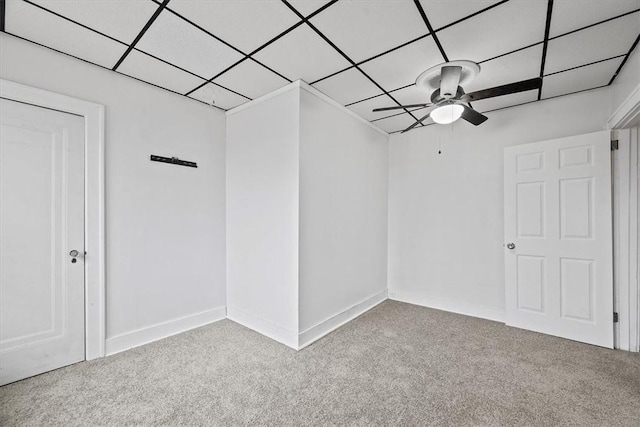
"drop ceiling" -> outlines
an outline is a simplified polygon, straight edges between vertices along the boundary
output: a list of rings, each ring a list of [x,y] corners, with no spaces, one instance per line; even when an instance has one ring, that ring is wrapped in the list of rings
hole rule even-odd
[[[412,84],[423,70],[448,60],[468,59],[481,64],[481,73],[465,88],[467,92],[540,76],[544,77],[542,89],[474,102],[474,109],[485,112],[611,85],[640,39],[640,0],[296,0],[6,0],[1,18],[5,32],[223,110],[227,110],[261,96],[300,78],[386,131],[397,132],[412,124],[419,110],[372,113],[375,107],[428,102],[428,96]]]

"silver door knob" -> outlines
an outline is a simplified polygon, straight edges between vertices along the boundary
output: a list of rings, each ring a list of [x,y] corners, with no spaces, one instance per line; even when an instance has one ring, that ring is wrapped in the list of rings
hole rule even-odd
[[[71,250],[69,253],[70,256],[76,258],[74,257],[78,257],[79,253],[77,250]]]
[[[515,249],[515,244],[513,243],[509,243],[506,245],[508,249],[513,250],[511,249]]]

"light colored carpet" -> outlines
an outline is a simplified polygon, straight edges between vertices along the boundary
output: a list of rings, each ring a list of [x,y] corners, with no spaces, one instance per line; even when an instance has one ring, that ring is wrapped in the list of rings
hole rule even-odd
[[[387,301],[298,353],[233,322],[226,320],[100,360],[78,364],[0,388],[0,425],[179,425],[505,425],[640,425],[640,355],[605,349],[504,326],[502,324],[391,301]]]

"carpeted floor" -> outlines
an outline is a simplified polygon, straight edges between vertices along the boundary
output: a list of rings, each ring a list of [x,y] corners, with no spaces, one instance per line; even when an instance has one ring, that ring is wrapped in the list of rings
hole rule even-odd
[[[0,425],[204,425],[486,425],[630,425],[640,426],[640,354],[614,351],[512,328],[493,322],[391,301],[387,301],[298,353],[233,322],[226,320],[100,360],[81,363],[0,388]]]

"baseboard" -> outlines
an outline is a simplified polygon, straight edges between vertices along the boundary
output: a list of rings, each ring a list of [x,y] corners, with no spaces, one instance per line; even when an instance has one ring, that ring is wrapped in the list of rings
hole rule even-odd
[[[111,355],[183,332],[226,318],[226,307],[222,306],[213,309],[160,323],[106,339],[106,355]]]
[[[307,329],[299,334],[298,339],[298,349],[302,349],[359,316],[387,299],[387,289],[378,293],[323,321]]]
[[[389,299],[408,303],[445,311],[499,322],[505,323],[505,315],[504,311],[484,307],[477,305],[462,303],[455,301],[439,298],[434,298],[422,293],[417,293],[395,290],[389,290]]]
[[[297,350],[298,346],[297,336],[296,332],[273,322],[237,308],[228,306],[227,309],[227,318],[259,333],[277,341],[287,346]]]

